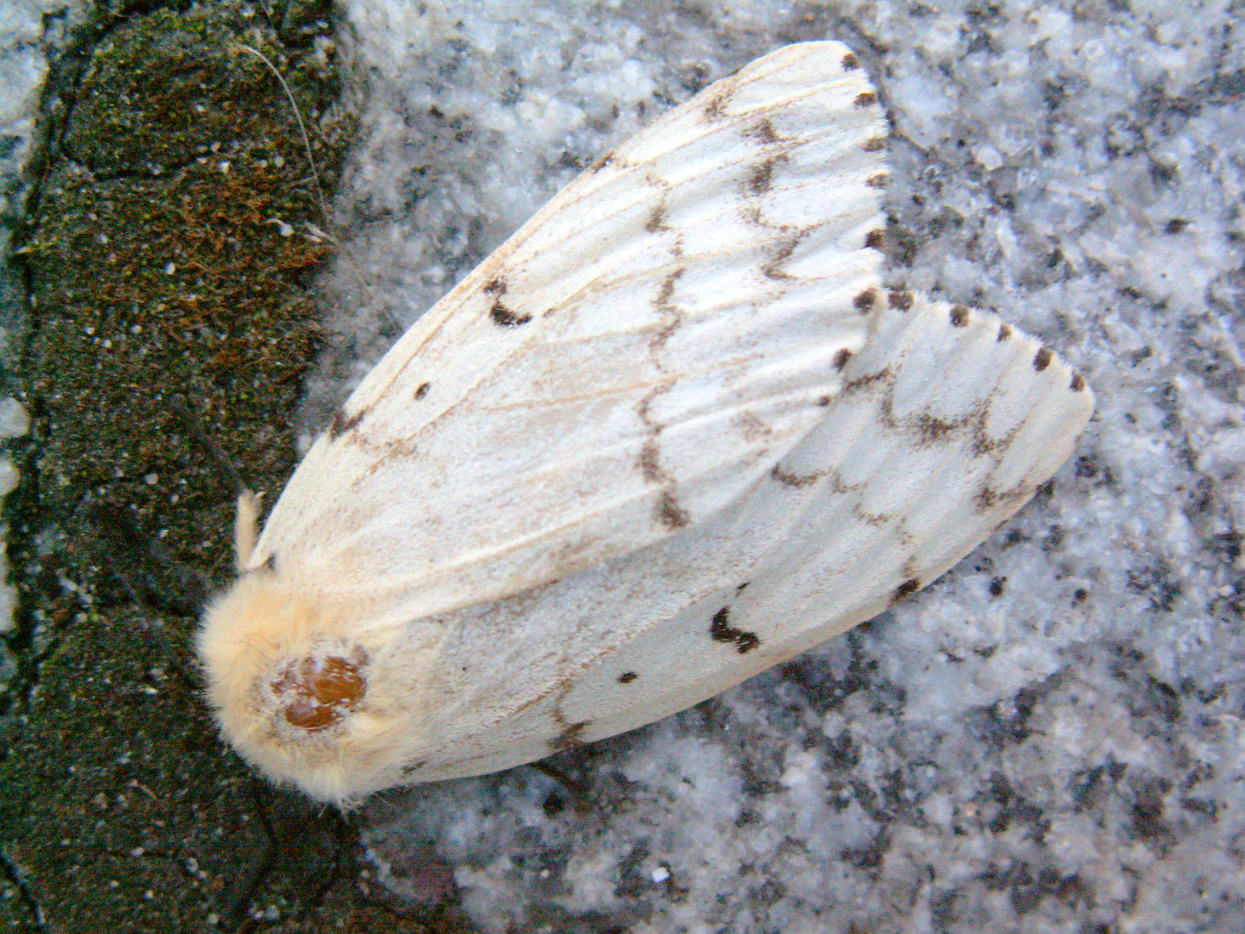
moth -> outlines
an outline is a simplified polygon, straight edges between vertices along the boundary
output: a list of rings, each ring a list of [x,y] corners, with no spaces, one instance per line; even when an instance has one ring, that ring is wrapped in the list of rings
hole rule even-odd
[[[886,124],[875,92],[849,48],[834,41],[786,46],[712,85],[594,163],[412,326],[352,393],[292,476],[256,540],[256,498],[239,497],[236,582],[209,605],[197,640],[210,702],[226,740],[267,777],[344,806],[377,789],[497,771],[640,726],[691,706],[884,610],[940,576],[1023,505],[1068,456],[1094,405],[1085,381],[1040,344],[987,312],[882,287]]]

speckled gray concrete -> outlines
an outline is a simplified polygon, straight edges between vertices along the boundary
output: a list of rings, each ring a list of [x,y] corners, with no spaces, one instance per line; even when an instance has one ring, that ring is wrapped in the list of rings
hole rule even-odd
[[[858,50],[892,114],[892,282],[994,310],[1063,353],[1095,387],[1099,409],[1076,454],[1045,493],[952,572],[893,613],[679,716],[554,761],[586,787],[587,809],[563,807],[569,792],[534,768],[383,795],[366,810],[367,838],[385,883],[417,898],[450,866],[464,906],[483,930],[628,930],[1147,931],[1238,931],[1245,908],[1245,796],[1242,755],[1245,643],[1241,625],[1243,488],[1242,355],[1245,49],[1229,3],[1153,3],[1148,14],[1119,3],[929,7],[888,2],[844,3],[828,16],[812,5],[744,1],[725,11],[644,2],[575,4],[530,0],[516,19],[510,2],[379,4],[353,2],[358,58],[370,90],[365,133],[339,209],[349,233],[331,290],[342,313],[304,415],[309,433],[398,332],[595,156],[710,80],[787,41],[835,36]]]

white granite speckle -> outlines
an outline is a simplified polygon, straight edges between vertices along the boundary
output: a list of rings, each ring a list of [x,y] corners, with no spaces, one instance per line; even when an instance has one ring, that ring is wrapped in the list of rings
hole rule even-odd
[[[1055,347],[1086,373],[1100,404],[1090,430],[1052,487],[958,567],[898,610],[675,718],[555,759],[566,785],[533,768],[382,795],[365,814],[367,839],[394,892],[404,892],[404,868],[432,853],[452,870],[463,908],[482,929],[776,930],[1115,931],[1231,930],[1245,909],[1244,639],[1241,630],[1245,439],[1242,414],[1244,50],[1228,3],[952,5],[940,10],[883,1],[821,6],[755,1],[708,13],[695,5],[533,2],[480,2],[347,5],[368,97],[363,135],[337,205],[345,249],[327,290],[340,314],[303,418],[308,434],[401,330],[595,156],[713,78],[787,41],[833,36],[853,44],[894,117],[888,209],[894,220],[892,281],[993,309]]]

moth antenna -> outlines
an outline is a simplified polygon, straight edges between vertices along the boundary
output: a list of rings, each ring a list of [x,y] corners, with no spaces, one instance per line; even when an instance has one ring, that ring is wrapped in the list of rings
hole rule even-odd
[[[201,445],[207,452],[217,467],[228,480],[231,486],[240,494],[247,492],[249,488],[226,455],[205,432],[182,395],[174,395],[171,400],[171,405],[197,443]]]
[[[308,135],[296,99],[284,78],[272,62],[258,50],[243,43],[239,43],[239,48],[257,57],[276,78],[289,101],[299,127],[317,196],[317,201],[322,219],[327,227],[329,224],[328,215],[319,174]]]
[[[239,47],[260,59],[279,82],[291,106],[300,130],[316,191],[318,206],[324,226],[330,230],[333,225],[326,205],[318,169],[305,125],[296,99],[284,78],[271,60],[257,49],[240,42]],[[368,279],[361,271],[348,252],[338,252],[338,257],[342,260],[361,290],[372,296],[372,289]],[[321,237],[336,245],[338,241],[332,233],[308,224],[309,232],[316,237]],[[405,324],[386,306],[383,311],[388,321],[401,331],[405,330]]]
[[[204,574],[175,560],[162,549],[158,542],[143,533],[125,510],[110,504],[98,504],[90,511],[96,533],[104,545],[101,562],[126,593],[134,606],[144,611],[147,617],[143,628],[159,645],[169,665],[188,687],[197,693],[201,688],[198,672],[187,666],[182,659],[184,653],[172,644],[165,628],[158,618],[161,612],[183,615],[193,615],[211,589],[212,584]],[[165,571],[176,576],[178,582],[171,587],[148,580],[139,585],[123,567],[117,556],[131,550],[138,552]],[[195,591],[191,596],[180,598],[175,595],[193,583]],[[171,591],[175,596],[166,596]]]

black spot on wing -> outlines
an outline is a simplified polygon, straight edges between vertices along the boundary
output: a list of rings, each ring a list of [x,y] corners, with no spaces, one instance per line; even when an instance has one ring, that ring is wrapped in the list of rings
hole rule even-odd
[[[967,325],[970,317],[969,309],[965,305],[956,304],[951,307],[949,314],[951,324],[955,327],[963,327]]]
[[[1075,392],[1079,392],[1084,391],[1086,384],[1082,376],[1078,373],[1073,373],[1070,382],[1070,389]]]
[[[865,241],[865,247],[880,250],[884,250],[886,246],[885,232],[880,229],[875,229],[867,234]]]
[[[870,288],[864,290],[856,295],[852,303],[860,313],[865,314],[869,313],[873,308],[877,293],[875,289]]]
[[[857,95],[853,102],[857,108],[864,108],[876,104],[877,100],[877,96],[875,92],[871,91],[863,91]]]
[[[730,625],[728,608],[724,607],[713,616],[710,628],[710,637],[717,642],[734,644],[739,654],[745,654],[759,646],[761,642],[760,638],[754,633],[741,630]]]
[[[835,370],[843,370],[852,357],[852,351],[846,348],[843,348],[836,352],[833,365]],[[827,401],[823,402],[819,401],[818,405],[829,405],[829,397],[821,397]]]
[[[856,56],[852,53],[846,53],[841,60],[841,66],[843,70],[847,71],[859,69],[860,65]]]
[[[531,314],[518,313],[507,307],[500,301],[495,301],[490,311],[491,318],[497,325],[508,328],[521,326],[531,321]]]
[[[899,585],[893,593],[890,603],[892,606],[914,593],[920,588],[920,584],[918,580],[914,578],[909,578]]]
[[[628,684],[636,680],[638,677],[637,673],[633,671],[627,671],[618,676],[617,681],[622,684]]]
[[[483,290],[486,294],[494,296],[495,300],[490,310],[490,316],[495,323],[503,327],[516,327],[528,323],[531,319],[531,314],[519,313],[508,307],[502,302],[500,297],[508,291],[508,285],[503,277],[497,276],[492,279],[485,285]]]
[[[414,395],[414,400],[421,400],[427,395],[430,388],[430,383],[426,382],[422,382],[416,389]]]
[[[1036,371],[1040,372],[1045,370],[1050,363],[1053,357],[1053,353],[1048,348],[1042,347],[1036,353],[1033,360],[1033,366]]]

